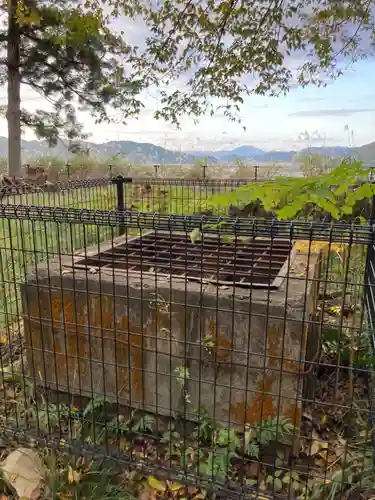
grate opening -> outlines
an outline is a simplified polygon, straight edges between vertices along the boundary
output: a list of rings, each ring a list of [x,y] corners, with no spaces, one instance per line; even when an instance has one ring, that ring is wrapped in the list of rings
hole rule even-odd
[[[262,239],[237,240],[236,242],[227,242],[214,237],[205,236],[203,243],[193,244],[188,236],[179,234],[161,233],[149,233],[130,240],[126,243],[114,246],[110,249],[84,259],[77,260],[73,267],[83,268],[121,269],[144,274],[162,274],[170,276],[184,277],[190,280],[214,283],[220,285],[226,285],[243,287],[278,288],[281,284],[287,272],[289,258],[294,259],[294,251],[292,243],[288,240]]]

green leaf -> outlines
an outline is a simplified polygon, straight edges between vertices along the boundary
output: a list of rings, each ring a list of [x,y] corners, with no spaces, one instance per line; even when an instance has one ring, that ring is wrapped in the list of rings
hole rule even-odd
[[[279,478],[275,478],[274,485],[275,492],[276,491],[281,491],[283,489],[283,485],[281,479]]]
[[[201,241],[202,237],[201,231],[197,228],[190,233],[189,238],[190,236],[190,241],[194,244],[198,243]]]
[[[297,481],[293,481],[291,485],[291,487],[292,491],[297,492],[301,489],[301,486],[299,482]]]
[[[258,444],[252,441],[250,441],[247,447],[246,454],[251,457],[258,458],[259,458],[260,453],[260,449]]]
[[[83,417],[86,417],[95,412],[95,410],[103,408],[105,404],[105,398],[100,396],[96,396],[98,397],[95,397],[91,400],[89,402],[85,408],[83,412]]]

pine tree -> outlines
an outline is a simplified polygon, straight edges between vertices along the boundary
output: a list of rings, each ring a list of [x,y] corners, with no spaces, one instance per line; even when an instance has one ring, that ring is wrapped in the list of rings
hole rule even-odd
[[[39,138],[45,138],[51,146],[56,144],[60,137],[66,137],[72,150],[78,147],[79,141],[85,138],[82,127],[77,119],[76,110],[90,110],[94,119],[100,122],[112,119],[111,113],[116,108],[121,110],[121,120],[139,112],[142,105],[137,96],[142,88],[142,80],[126,76],[122,61],[131,58],[133,49],[124,43],[121,36],[117,36],[108,28],[101,9],[92,10],[82,7],[81,2],[60,0],[8,0],[2,4],[3,13],[8,13],[8,21],[0,33],[0,42],[7,51],[7,58],[1,61],[0,72],[0,82],[8,81],[8,106],[1,109],[8,119],[8,151],[9,171],[11,175],[19,176],[21,168],[21,126],[31,127]],[[47,99],[53,110],[40,109],[34,114],[22,108],[20,100],[20,84],[29,86]]]

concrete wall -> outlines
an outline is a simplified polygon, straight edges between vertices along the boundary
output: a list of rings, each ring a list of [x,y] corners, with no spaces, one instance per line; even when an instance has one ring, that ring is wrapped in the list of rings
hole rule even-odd
[[[303,371],[309,316],[315,305],[316,286],[311,280],[315,277],[319,256],[310,257],[308,269],[306,256],[298,253],[290,269],[290,278],[276,291],[259,290],[225,289],[203,284],[203,297],[200,283],[185,283],[183,279],[162,279],[137,275],[119,271],[106,270],[93,274],[83,270],[63,271],[59,260],[38,265],[37,275],[31,272],[22,288],[23,312],[30,370],[37,383],[55,390],[88,396],[105,394],[107,400],[168,416],[185,415],[190,419],[194,408],[203,407],[213,416],[224,423],[242,425],[259,421],[270,416],[283,415],[299,424],[303,378],[291,372]],[[185,384],[181,377],[187,367],[189,377]],[[61,264],[71,265],[71,258]]]

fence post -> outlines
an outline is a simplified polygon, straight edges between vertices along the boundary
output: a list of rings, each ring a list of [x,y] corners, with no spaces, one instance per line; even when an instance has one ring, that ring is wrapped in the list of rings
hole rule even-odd
[[[364,278],[364,305],[367,323],[367,330],[369,338],[370,350],[370,368],[371,372],[369,374],[369,414],[368,418],[370,427],[370,432],[372,447],[373,462],[375,463],[375,383],[375,375],[374,371],[375,363],[375,302],[373,296],[373,291],[375,291],[375,273],[374,269],[375,263],[375,243],[370,241],[367,247],[366,264]],[[372,236],[374,236],[375,214],[375,196],[373,196],[371,200],[371,211],[369,223],[372,228]]]
[[[158,170],[160,166],[159,164],[154,164],[153,166],[154,168],[154,172],[156,178],[158,175]]]
[[[109,177],[112,179],[112,170],[113,166],[114,165],[110,164],[109,163],[108,168]]]
[[[66,166],[67,173],[68,177],[68,181],[70,179],[71,169],[71,162],[67,161]]]
[[[124,184],[128,184],[132,183],[132,178],[125,177],[121,175],[112,178],[112,183],[116,185],[117,203],[117,211],[125,212],[125,195]],[[122,222],[119,227],[119,236],[125,234],[125,226]]]
[[[255,171],[255,181],[259,180],[258,179],[258,172],[259,166],[257,165],[254,167]]]
[[[203,173],[203,178],[206,178],[206,171],[207,165],[203,164],[205,165],[202,165]]]

